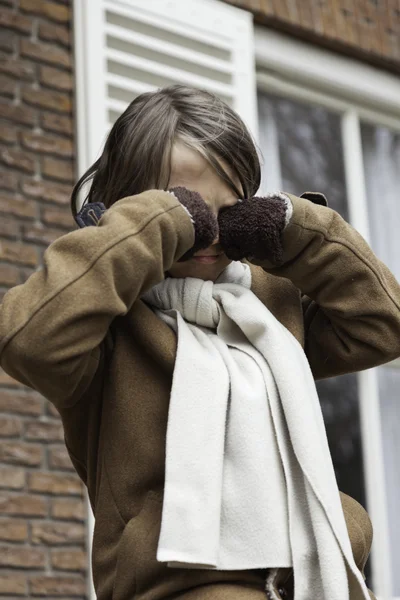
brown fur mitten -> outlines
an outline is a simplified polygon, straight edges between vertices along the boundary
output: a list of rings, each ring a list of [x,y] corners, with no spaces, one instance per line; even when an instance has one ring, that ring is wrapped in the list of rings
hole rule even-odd
[[[235,205],[221,210],[218,218],[220,238],[220,243],[227,257],[233,260],[238,260],[255,258],[260,260],[265,259],[271,260],[275,264],[279,265],[282,260],[283,252],[283,232],[287,222],[287,212],[292,209],[290,199],[282,192],[263,197],[254,197],[238,201]]]
[[[181,257],[178,262],[182,262],[190,259],[198,250],[206,248],[210,246],[216,238],[218,234],[218,223],[215,216],[203,199],[199,193],[189,190],[183,186],[179,186],[167,190],[174,195],[186,210],[191,218],[195,232],[195,242],[192,248]]]

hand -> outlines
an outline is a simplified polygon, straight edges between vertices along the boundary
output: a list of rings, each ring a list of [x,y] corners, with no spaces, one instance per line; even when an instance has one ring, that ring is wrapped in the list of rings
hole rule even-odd
[[[178,262],[183,262],[191,259],[198,250],[210,247],[218,235],[218,223],[217,218],[198,192],[193,191],[181,186],[166,190],[173,194],[182,205],[191,218],[195,232],[195,241],[193,247],[180,258]]]
[[[263,197],[254,197],[239,201],[231,207],[222,209],[218,215],[219,233],[219,241],[228,259],[239,261],[245,258],[262,260],[267,259],[276,264],[281,264],[283,255],[283,232],[286,225],[286,216],[291,204],[290,199],[281,192]]]

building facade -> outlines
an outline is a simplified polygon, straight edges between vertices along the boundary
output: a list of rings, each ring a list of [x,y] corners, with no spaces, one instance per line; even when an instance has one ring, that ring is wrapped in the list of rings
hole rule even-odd
[[[46,246],[75,227],[69,207],[71,189],[78,176],[94,161],[114,120],[139,93],[177,82],[204,87],[217,93],[241,113],[258,143],[263,161],[262,191],[281,189],[298,194],[311,189],[326,193],[329,203],[361,232],[400,280],[399,214],[397,197],[400,180],[400,0],[337,0],[226,0],[117,0],[0,0],[0,300],[10,287],[23,283],[40,265]],[[63,442],[63,432],[57,411],[43,398],[0,371],[0,597],[94,598],[90,575],[90,543],[93,520],[82,484],[74,471]],[[397,468],[399,417],[400,368],[394,363],[380,369],[320,382],[318,387],[340,489],[354,496],[369,510],[375,526],[375,539],[368,574],[370,584],[382,600],[400,598],[400,557],[396,547],[400,526],[397,507],[400,501],[400,476]],[[392,216],[389,223],[382,219],[382,209]]]

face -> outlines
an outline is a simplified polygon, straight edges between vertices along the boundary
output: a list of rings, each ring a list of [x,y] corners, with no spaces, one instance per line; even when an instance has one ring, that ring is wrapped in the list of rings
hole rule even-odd
[[[180,143],[175,143],[172,149],[171,158],[171,174],[167,189],[178,186],[183,186],[190,190],[198,192],[217,218],[220,208],[234,205],[237,201],[237,197],[228,185],[198,152]],[[222,251],[217,238],[209,248],[198,251],[191,260],[175,263],[170,269],[168,273],[171,277],[180,278],[190,277],[214,281],[231,262]],[[222,167],[232,178],[239,190],[242,190],[239,180],[225,161],[218,159]]]

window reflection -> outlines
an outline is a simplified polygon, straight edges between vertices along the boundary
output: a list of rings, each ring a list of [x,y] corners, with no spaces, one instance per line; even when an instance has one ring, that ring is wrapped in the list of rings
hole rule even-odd
[[[378,127],[362,123],[361,131],[362,135],[364,166],[365,173],[371,243],[373,250],[382,261],[386,263],[400,281],[400,239],[399,235],[400,225],[399,195],[400,181],[400,134],[392,131],[385,127]]]
[[[348,221],[349,217],[346,190],[341,134],[340,116],[322,107],[308,105],[285,98],[274,97],[261,93],[259,97],[260,145],[265,160],[263,178],[266,190],[270,189],[268,168],[278,162],[279,178],[282,182],[281,189],[299,195],[305,191],[320,191],[327,196],[329,206],[338,212]],[[361,431],[358,401],[357,374],[350,374],[317,382],[317,386],[339,489],[353,497],[366,507],[363,469]],[[271,150],[278,145],[278,159],[268,160]],[[270,180],[276,182],[276,172],[270,174]],[[370,570],[367,564],[366,574],[369,585]]]
[[[280,165],[282,180],[282,190],[298,195],[306,191],[320,191],[327,196],[330,207],[336,210],[348,221],[348,214],[341,135],[340,116],[322,107],[306,105],[286,98],[272,97],[260,93],[259,102],[259,108],[260,128],[268,112],[274,120],[279,146]],[[268,160],[265,156],[265,179],[268,183]]]
[[[322,409],[330,448],[338,484],[340,490],[356,499],[365,506],[365,495],[363,483],[363,469],[361,431],[359,417],[357,378],[353,373],[316,382],[318,393],[321,400]]]

